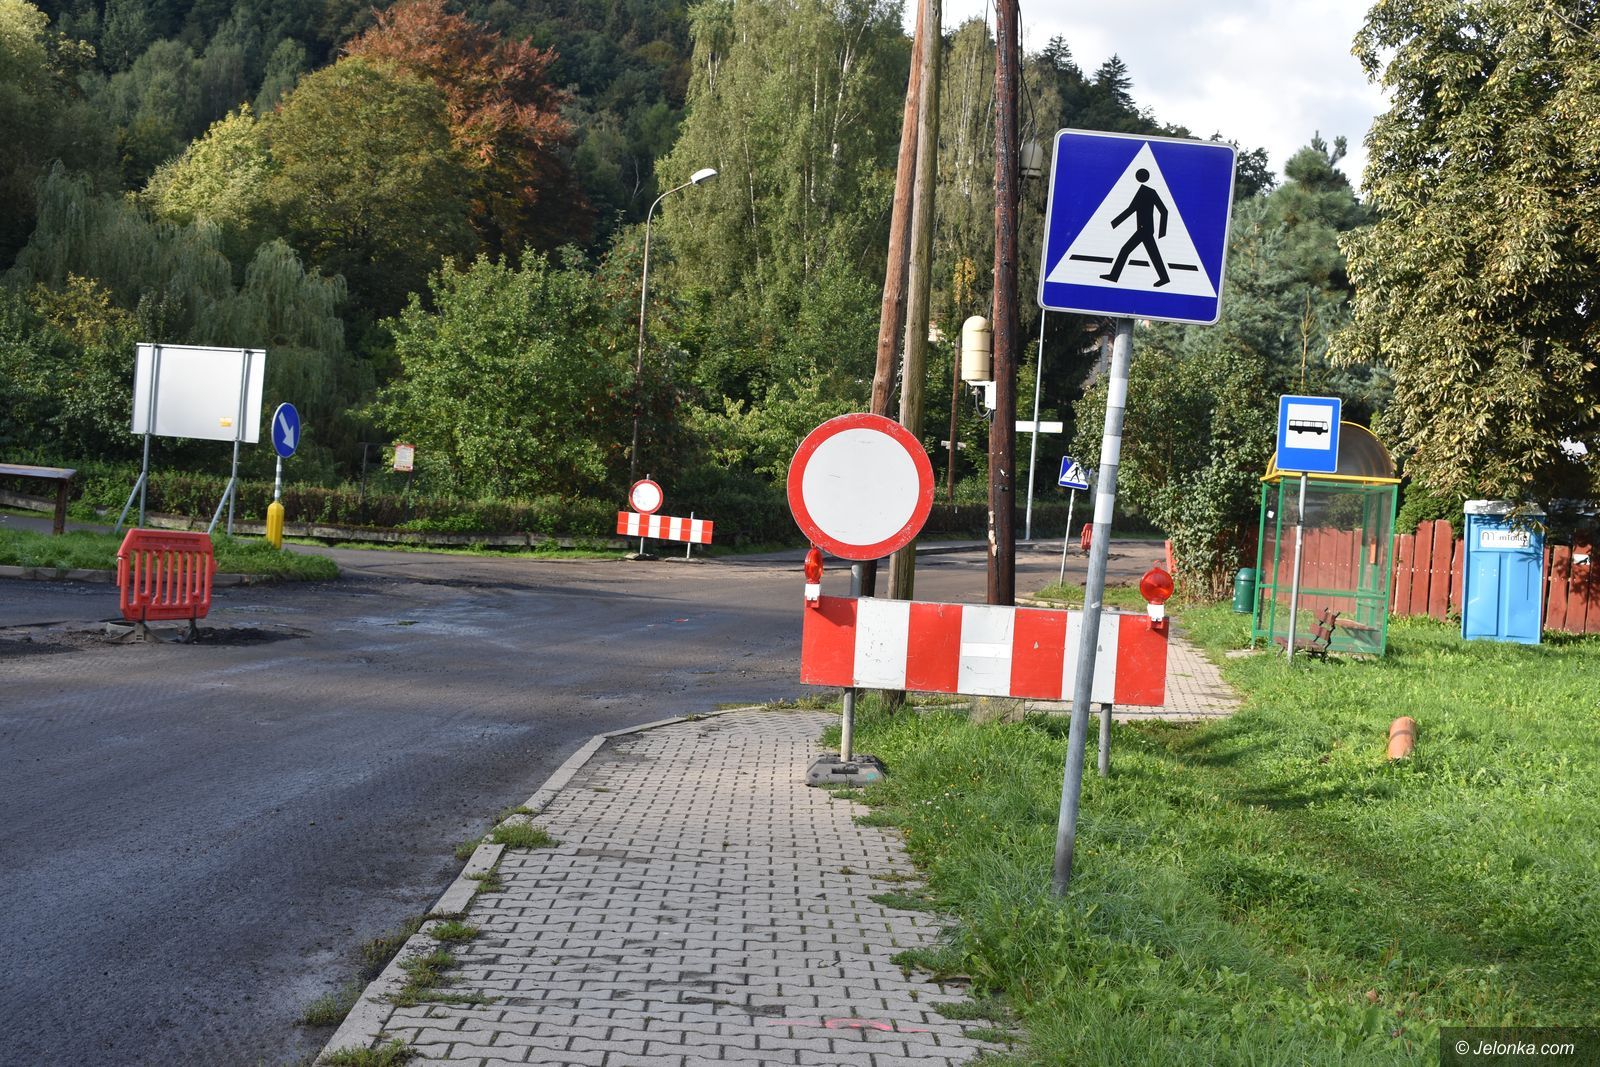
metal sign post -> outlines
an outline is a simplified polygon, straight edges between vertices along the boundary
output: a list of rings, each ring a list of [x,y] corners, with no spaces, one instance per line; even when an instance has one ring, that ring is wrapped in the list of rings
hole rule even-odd
[[[854,718],[857,689],[853,687],[846,687],[844,691],[841,724],[840,759],[843,765],[851,765],[853,761]],[[861,596],[865,566],[864,562],[853,562],[851,568],[850,596],[855,599]]]
[[[1083,634],[1097,634],[1099,630],[1120,457],[1121,435],[1126,403],[1132,346],[1132,319],[1120,318],[1117,322],[1109,379],[1099,481],[1095,504],[1094,527],[1083,606]],[[1087,639],[1080,641],[1073,692],[1068,748],[1055,847],[1052,887],[1056,895],[1064,895],[1070,880],[1098,641]]]
[[[1044,345],[1047,310],[1041,309],[1040,329],[1036,362],[1036,374],[1029,470],[1025,515],[1024,542],[1031,542],[1031,526],[1038,445],[1042,374],[1042,361]]]
[[[152,345],[152,370],[147,379],[146,414],[145,424],[142,434],[144,439],[141,472],[113,529],[113,534],[120,531],[135,496],[139,499],[139,525],[143,526],[146,514],[146,488],[148,477],[150,453],[150,439],[154,431],[156,409],[155,390],[160,377],[161,345]]]
[[[1296,539],[1292,566],[1291,597],[1286,645],[1288,661],[1293,662],[1296,640],[1299,589],[1302,570],[1303,550],[1304,515],[1308,475],[1302,472],[1300,479],[1296,520]]]
[[[1064,584],[1065,578],[1065,567],[1071,535],[1072,517],[1075,504],[1076,489],[1069,490],[1069,510],[1066,527],[1063,536],[1063,545],[1060,568],[1060,574],[1058,578],[1058,584]]]
[[[233,533],[236,491],[238,476],[239,446],[247,437],[247,422],[256,421],[247,417],[247,405],[251,402],[252,350],[241,350],[240,375],[236,415],[231,421],[233,449],[230,478],[207,530],[208,535],[213,532],[221,516],[223,506],[227,505],[228,513],[226,532],[230,537]],[[256,429],[252,424],[249,428],[248,438],[253,442],[257,440]],[[256,420],[259,415],[260,399],[258,394],[255,398]]]

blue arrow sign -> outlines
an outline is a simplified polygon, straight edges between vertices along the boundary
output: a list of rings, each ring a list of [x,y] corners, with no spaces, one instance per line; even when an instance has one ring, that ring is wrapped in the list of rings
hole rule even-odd
[[[1286,395],[1281,397],[1275,462],[1279,470],[1309,473],[1337,473],[1339,437],[1342,402],[1337,398]]]
[[[1058,482],[1059,486],[1071,489],[1088,490],[1088,476],[1079,463],[1072,457],[1062,457]]]
[[[1219,318],[1235,166],[1235,149],[1224,143],[1069,130],[1057,133],[1051,177],[1039,297],[1041,307],[1061,311],[1204,324],[1214,324]]]
[[[272,418],[271,429],[272,442],[278,455],[283,458],[291,458],[295,453],[301,438],[301,424],[297,409],[290,403],[282,403],[276,410]]]

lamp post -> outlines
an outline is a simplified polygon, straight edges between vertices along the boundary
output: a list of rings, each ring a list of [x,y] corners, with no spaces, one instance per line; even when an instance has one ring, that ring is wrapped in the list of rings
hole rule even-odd
[[[635,397],[630,458],[630,483],[638,481],[638,453],[640,417],[642,405],[642,370],[645,340],[645,316],[647,299],[651,219],[656,208],[668,195],[715,178],[719,172],[713,168],[703,168],[693,173],[688,182],[668,190],[658,196],[647,211],[641,284],[638,341],[634,387]]]

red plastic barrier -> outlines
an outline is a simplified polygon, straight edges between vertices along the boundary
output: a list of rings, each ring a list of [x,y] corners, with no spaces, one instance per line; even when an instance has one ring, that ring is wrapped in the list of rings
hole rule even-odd
[[[118,551],[118,577],[122,613],[125,619],[135,622],[204,618],[210,609],[215,562],[211,538],[205,533],[130,529]]]
[[[1086,553],[1090,551],[1092,547],[1093,523],[1086,523],[1082,528],[1080,538],[1080,542],[1081,550]]]

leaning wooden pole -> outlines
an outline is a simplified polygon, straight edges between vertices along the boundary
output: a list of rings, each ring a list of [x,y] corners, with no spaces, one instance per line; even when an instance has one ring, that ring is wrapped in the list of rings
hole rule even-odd
[[[995,244],[992,329],[993,373],[996,384],[996,405],[990,428],[988,603],[1010,605],[1015,600],[1015,539],[1014,535],[1016,378],[1019,327],[1018,302],[1017,201],[1019,182],[1018,141],[1018,91],[1020,76],[1019,16],[1017,0],[997,0]]]
[[[911,201],[916,164],[918,117],[922,67],[920,53],[924,41],[925,9],[919,5],[913,40],[911,65],[906,94],[889,233],[888,252],[870,410],[874,414],[889,417],[898,342],[903,328],[906,298],[905,293],[909,239],[912,218]]]
[[[916,164],[918,113],[921,85],[920,53],[925,37],[924,9],[919,5],[916,19],[891,214],[886,270],[880,316],[880,330],[877,341],[875,367],[869,412],[890,417],[896,359],[905,316],[905,290],[911,221],[911,200]],[[865,561],[862,570],[862,590],[865,597],[876,594],[877,560]]]
[[[925,25],[924,46],[919,56],[922,89],[918,109],[916,177],[912,197],[912,215],[907,283],[905,336],[901,383],[900,423],[920,440],[922,431],[930,311],[932,238],[936,188],[939,118],[939,68],[942,49],[940,0],[924,0],[920,16]],[[915,540],[893,555],[889,596],[909,600],[913,596],[915,561]]]

